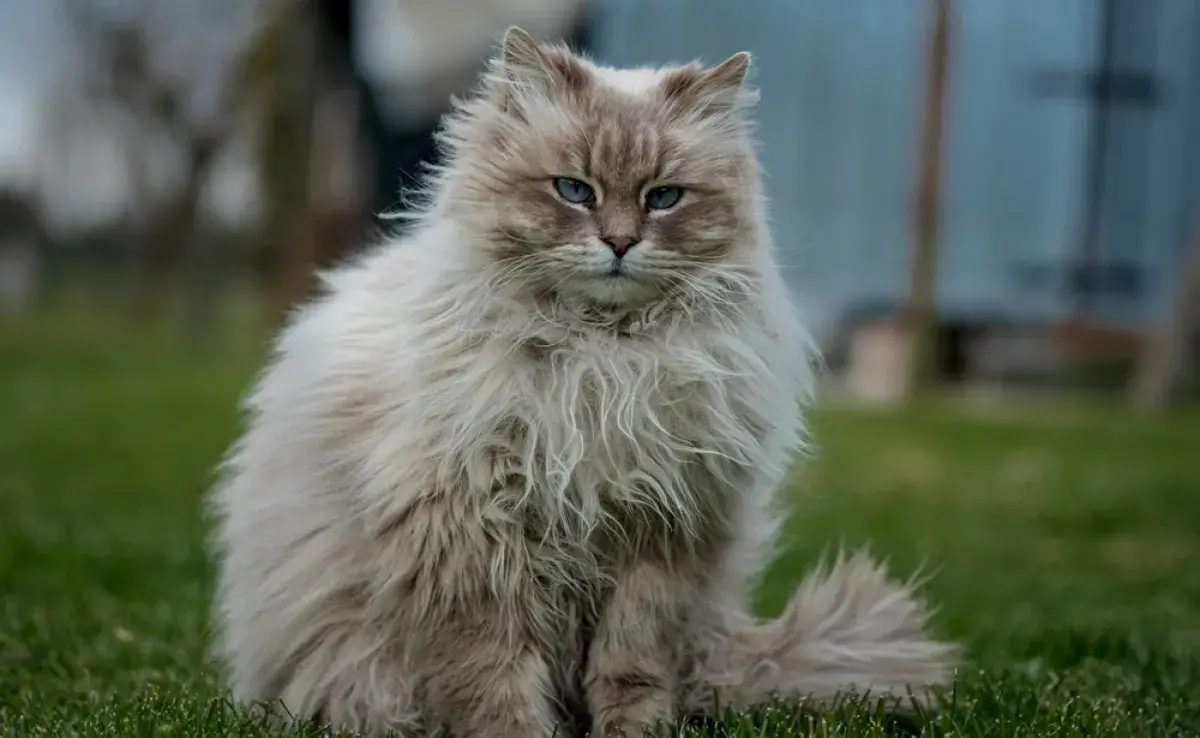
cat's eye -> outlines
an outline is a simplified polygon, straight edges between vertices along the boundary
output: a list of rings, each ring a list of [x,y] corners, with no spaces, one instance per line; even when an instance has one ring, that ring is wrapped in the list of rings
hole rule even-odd
[[[595,198],[595,192],[591,186],[576,179],[560,177],[554,180],[554,185],[559,195],[568,202],[576,204],[587,204],[593,202]]]
[[[651,188],[645,195],[645,204],[648,210],[663,210],[671,208],[679,202],[683,193],[682,189],[678,187],[667,186]]]

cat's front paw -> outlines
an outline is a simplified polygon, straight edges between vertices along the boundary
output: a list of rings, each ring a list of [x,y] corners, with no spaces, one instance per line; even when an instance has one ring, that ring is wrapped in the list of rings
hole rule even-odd
[[[632,719],[617,718],[596,721],[590,734],[591,738],[639,738],[650,737],[657,738],[661,733],[655,728],[664,723],[658,720],[649,722]]]
[[[669,689],[641,685],[635,686],[607,686],[593,692],[592,707],[594,717],[591,735],[600,738],[640,738],[660,735],[662,729],[674,716],[674,699]]]

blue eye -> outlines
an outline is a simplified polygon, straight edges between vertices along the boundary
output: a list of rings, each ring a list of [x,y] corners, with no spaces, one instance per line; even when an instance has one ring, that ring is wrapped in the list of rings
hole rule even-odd
[[[662,210],[671,208],[679,202],[682,196],[682,189],[678,187],[665,186],[651,189],[646,193],[645,200],[646,207],[651,210]]]
[[[594,191],[591,186],[578,180],[569,178],[559,177],[554,180],[555,187],[559,195],[565,200],[571,203],[580,204],[591,203],[594,199]]]

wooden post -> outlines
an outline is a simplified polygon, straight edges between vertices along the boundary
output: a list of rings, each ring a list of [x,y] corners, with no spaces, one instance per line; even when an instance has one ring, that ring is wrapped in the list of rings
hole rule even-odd
[[[931,0],[932,21],[928,44],[917,191],[913,221],[912,248],[907,301],[903,321],[906,341],[903,392],[904,399],[911,399],[928,380],[931,371],[937,315],[936,304],[936,281],[938,250],[945,100],[948,70],[952,0]]]
[[[1180,376],[1187,363],[1189,343],[1194,332],[1200,311],[1200,228],[1196,229],[1189,253],[1184,254],[1184,264],[1174,302],[1170,305],[1162,323],[1147,342],[1130,386],[1130,399],[1136,408],[1143,411],[1151,411],[1165,406],[1171,399]]]

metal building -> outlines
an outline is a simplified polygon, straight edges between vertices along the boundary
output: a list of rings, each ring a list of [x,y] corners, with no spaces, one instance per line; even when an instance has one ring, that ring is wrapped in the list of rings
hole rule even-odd
[[[946,321],[1052,324],[1072,320],[1136,329],[1155,319],[1172,293],[1182,248],[1200,216],[1200,3],[1183,0],[956,0],[952,35],[939,273],[939,306]],[[917,0],[597,0],[590,37],[596,56],[618,65],[655,64],[699,58],[711,63],[745,47],[756,54],[762,102],[758,114],[775,229],[791,283],[805,306],[829,326],[863,310],[894,310],[905,294],[925,47],[931,3]]]

